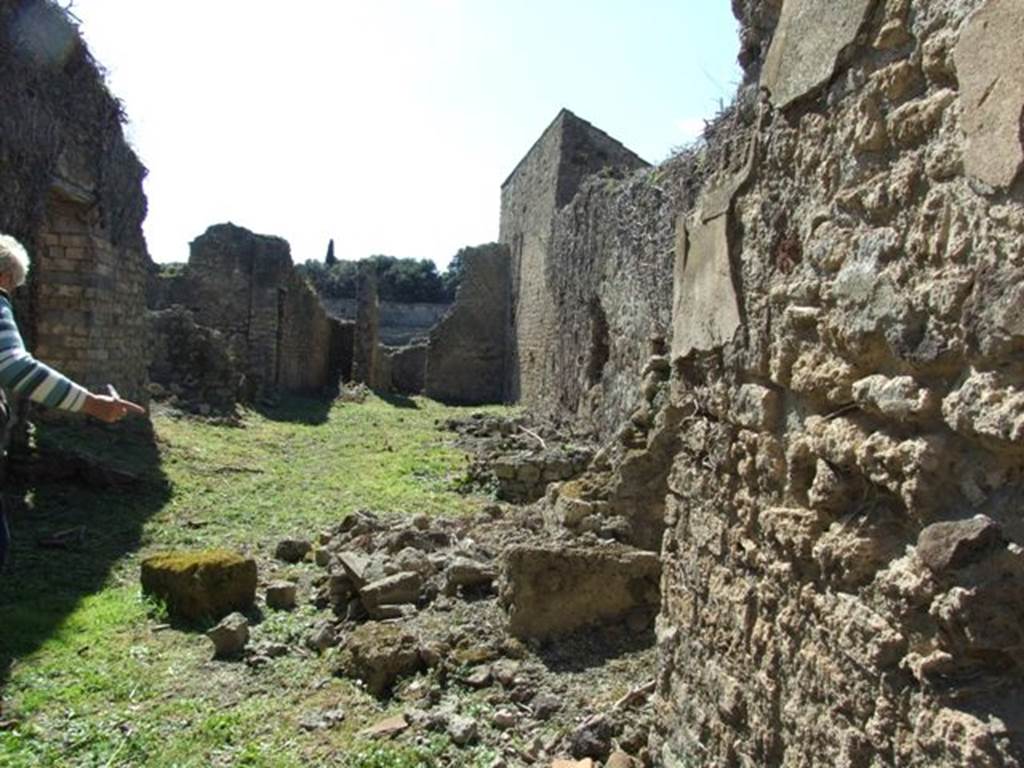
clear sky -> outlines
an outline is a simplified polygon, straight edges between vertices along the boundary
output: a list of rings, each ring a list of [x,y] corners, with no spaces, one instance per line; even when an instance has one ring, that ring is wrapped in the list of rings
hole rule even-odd
[[[649,161],[658,162],[698,133],[703,121],[730,99],[738,81],[736,30],[728,0],[359,0],[75,0],[72,9],[95,56],[107,70],[110,87],[125,104],[129,118],[128,137],[148,168],[146,237],[156,261],[186,261],[189,242],[212,224],[227,221],[289,240],[295,262],[324,257],[328,239],[334,237],[339,258],[356,259],[372,254],[434,259],[443,267],[459,247],[497,239],[501,183],[563,105],[616,138]]]

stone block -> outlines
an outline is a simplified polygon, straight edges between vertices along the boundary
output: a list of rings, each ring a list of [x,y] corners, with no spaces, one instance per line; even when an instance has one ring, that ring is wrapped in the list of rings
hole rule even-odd
[[[576,547],[516,545],[505,551],[501,564],[501,600],[508,613],[510,633],[521,638],[550,638],[590,626],[620,621],[634,613],[656,614],[660,603],[659,585],[661,565],[656,553],[618,546],[589,549]]]
[[[1021,41],[1024,37],[1024,8],[1018,0],[987,0],[965,23],[954,53],[959,82],[963,129],[966,136],[964,167],[967,173],[994,187],[1003,188],[1010,186],[1017,177],[1024,162],[1024,138],[1021,127],[1024,108],[1024,67],[1021,60]]]
[[[786,0],[782,4],[782,11],[762,70],[761,85],[768,90],[772,102],[776,107],[783,108],[805,95],[825,85],[835,72],[841,51],[853,43],[863,24],[868,10],[872,4],[871,0]]]
[[[676,255],[674,274],[672,355],[675,360],[686,357],[695,351],[700,352],[712,350],[729,342],[741,325],[739,304],[732,277],[727,226],[729,216],[723,215],[706,222],[694,221],[689,227],[681,216],[677,226]]]
[[[253,605],[256,590],[257,568],[254,560],[226,550],[208,550],[195,552],[172,552],[153,555],[144,560],[141,567],[141,580],[144,593],[165,601],[170,615],[188,621],[217,620],[234,611],[244,611]]]
[[[936,523],[928,526],[921,531],[917,544],[917,556],[928,568],[937,573],[961,568],[978,560],[987,552],[1001,545],[1004,540],[1000,526],[985,515],[977,515],[971,519]]]

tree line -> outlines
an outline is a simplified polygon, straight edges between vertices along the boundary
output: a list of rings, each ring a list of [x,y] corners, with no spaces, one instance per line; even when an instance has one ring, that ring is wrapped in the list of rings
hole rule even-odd
[[[335,299],[355,298],[358,268],[363,264],[371,265],[376,273],[380,300],[408,303],[449,303],[454,301],[455,293],[462,275],[463,249],[458,252],[442,274],[435,263],[427,259],[400,258],[384,255],[373,255],[358,261],[348,261],[335,258],[332,239],[325,261],[309,260],[297,267],[300,273],[305,275],[321,297]]]

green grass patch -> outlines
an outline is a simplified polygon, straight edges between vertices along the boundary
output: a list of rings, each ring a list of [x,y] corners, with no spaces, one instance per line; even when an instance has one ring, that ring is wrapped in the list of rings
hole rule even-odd
[[[17,719],[18,726],[0,732],[0,766],[293,766],[319,764],[382,766],[443,765],[451,745],[439,741],[424,749],[358,743],[353,734],[382,714],[378,704],[353,686],[331,677],[326,659],[289,655],[258,669],[210,660],[210,646],[204,635],[163,628],[160,608],[139,595],[140,558],[161,550],[222,547],[256,555],[263,579],[312,574],[313,565],[288,566],[272,561],[273,548],[282,537],[314,537],[355,510],[456,515],[474,512],[486,499],[456,492],[467,461],[436,422],[470,412],[417,398],[395,405],[373,396],[361,405],[289,399],[270,411],[246,411],[234,426],[156,413],[151,428],[111,429],[59,423],[40,426],[34,437],[41,457],[84,455],[87,466],[111,467],[137,477],[135,483],[84,471],[81,477],[33,481],[25,488],[8,488],[15,545],[13,564],[0,579],[0,677],[4,718]],[[292,613],[268,612],[259,628],[264,640],[297,641],[315,611],[305,604]],[[350,716],[334,730],[306,732],[297,726],[305,712],[341,706]],[[81,529],[64,550],[40,546],[56,532]]]

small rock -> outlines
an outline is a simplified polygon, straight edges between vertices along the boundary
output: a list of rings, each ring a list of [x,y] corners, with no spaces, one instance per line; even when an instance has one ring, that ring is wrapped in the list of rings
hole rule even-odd
[[[589,757],[601,759],[610,752],[613,729],[611,721],[604,715],[596,715],[589,718],[576,728],[570,736],[570,750],[573,755],[580,758]]]
[[[399,714],[379,721],[373,725],[360,732],[360,735],[369,738],[390,738],[406,730],[410,726],[404,714]]]
[[[594,768],[594,762],[589,757],[581,760],[563,759],[555,759],[551,764],[551,768]]]
[[[279,542],[275,549],[275,557],[280,560],[293,564],[302,561],[312,549],[312,544],[308,540],[290,539],[286,539]]]
[[[231,658],[239,656],[245,648],[249,638],[249,623],[245,616],[240,613],[235,612],[224,618],[221,622],[206,633],[214,646],[214,658]]]
[[[349,577],[351,581],[357,589],[367,584],[367,573],[372,561],[368,556],[350,550],[346,550],[337,554],[337,560]]]
[[[539,720],[548,720],[563,707],[560,699],[552,694],[548,693],[539,693],[532,701],[531,708],[535,717]]]
[[[286,581],[276,581],[267,586],[265,597],[267,606],[272,609],[279,610],[290,610],[296,607],[297,601],[297,587],[295,583]]]
[[[493,584],[497,574],[494,568],[465,557],[455,557],[445,570],[445,594],[452,595],[460,589],[470,589],[488,587]]]
[[[331,555],[330,551],[321,547],[316,549],[314,553],[314,561],[317,566],[326,568],[330,565],[331,559]]]
[[[520,718],[516,713],[508,709],[500,709],[493,715],[492,722],[495,727],[502,730],[511,729],[519,722]]]
[[[935,523],[924,528],[919,535],[917,547],[918,557],[928,568],[937,573],[952,569],[958,569],[978,560],[987,551],[1002,543],[1003,538],[1000,526],[988,516],[977,515],[967,520]]]
[[[482,665],[475,668],[465,677],[464,681],[467,686],[477,689],[482,689],[492,684],[492,670],[490,666]]]
[[[321,652],[338,644],[337,630],[327,621],[321,621],[316,623],[306,640],[306,645],[312,650]]]
[[[420,590],[423,585],[423,579],[421,575],[412,571],[404,571],[367,584],[359,591],[361,600],[368,611],[372,613],[382,606],[415,603],[419,597]]]
[[[397,572],[415,572],[426,578],[432,575],[435,571],[435,567],[428,556],[420,550],[411,547],[407,547],[398,552],[393,561],[395,567]]]
[[[429,529],[431,520],[429,516],[425,514],[416,514],[411,520],[412,525],[417,529],[423,531]]]
[[[299,724],[301,728],[308,731],[319,730],[325,730],[333,727],[343,721],[346,716],[344,710],[338,709],[333,709],[320,712],[310,713],[303,717]]]
[[[495,679],[504,686],[508,687],[514,683],[515,679],[521,668],[521,663],[517,661],[509,659],[501,659],[493,664],[491,668]]]
[[[453,743],[459,746],[465,746],[474,742],[478,736],[478,730],[476,721],[472,718],[461,716],[454,716],[449,719],[447,727],[447,732]]]

